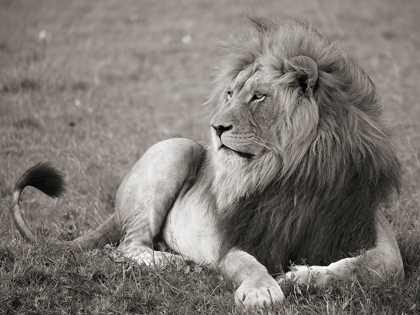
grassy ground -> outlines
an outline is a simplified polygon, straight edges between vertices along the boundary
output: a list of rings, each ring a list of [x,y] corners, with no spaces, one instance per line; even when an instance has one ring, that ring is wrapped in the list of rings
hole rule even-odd
[[[405,263],[406,277],[404,284],[343,283],[327,289],[286,285],[286,305],[270,311],[287,314],[418,314],[420,310],[420,160],[420,85],[420,7],[418,0],[352,1],[314,0],[300,1],[196,1],[112,0],[70,1],[0,0],[0,314],[95,314],[99,313],[178,314],[236,314],[244,312],[233,305],[232,287],[213,271],[192,264],[158,271],[141,268],[126,261],[113,261],[107,249],[76,256],[67,251],[55,253],[46,248],[36,249],[22,241],[8,215],[13,185],[23,171],[41,160],[51,161],[66,174],[68,189],[61,200],[49,200],[30,188],[24,195],[25,217],[36,232],[51,239],[71,239],[95,227],[112,213],[115,192],[124,175],[147,148],[157,141],[176,136],[203,139],[207,138],[209,117],[201,106],[211,91],[211,68],[217,63],[215,39],[246,31],[246,14],[281,17],[291,16],[308,20],[325,35],[338,40],[360,63],[370,75],[382,95],[386,111],[399,126],[397,135],[399,155],[404,169],[402,194],[386,209],[396,232]]]

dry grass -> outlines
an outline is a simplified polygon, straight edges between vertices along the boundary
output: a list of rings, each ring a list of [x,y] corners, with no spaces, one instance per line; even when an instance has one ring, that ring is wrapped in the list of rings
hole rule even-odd
[[[233,303],[231,287],[212,271],[193,265],[157,271],[141,268],[128,262],[114,262],[105,249],[75,256],[70,252],[54,253],[44,248],[37,250],[23,242],[14,229],[7,213],[14,183],[22,172],[37,162],[49,159],[66,174],[68,189],[63,198],[51,201],[30,189],[24,195],[25,216],[37,233],[52,239],[71,239],[95,227],[113,211],[114,194],[124,175],[147,148],[157,141],[176,136],[205,140],[208,130],[208,118],[202,106],[211,90],[211,70],[216,61],[217,47],[212,40],[246,30],[246,14],[281,17],[292,16],[308,20],[324,34],[339,40],[369,73],[383,97],[385,109],[393,121],[401,125],[397,137],[404,173],[402,195],[385,210],[393,223],[403,255],[407,276],[403,285],[366,283],[342,283],[327,289],[286,286],[287,300],[286,305],[271,311],[289,314],[418,314],[420,310],[420,188],[420,91],[418,81],[420,70],[420,7],[417,0],[395,1],[290,1],[152,1],[70,1],[0,0],[0,208],[0,313],[50,314],[67,313],[209,314],[242,313]]]

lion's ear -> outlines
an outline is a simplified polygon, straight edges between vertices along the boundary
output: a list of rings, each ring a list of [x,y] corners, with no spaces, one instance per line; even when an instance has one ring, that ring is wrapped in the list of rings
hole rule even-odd
[[[304,94],[308,97],[312,95],[313,91],[318,79],[318,67],[316,63],[312,58],[306,56],[300,55],[302,56],[297,56],[285,61],[284,65],[286,73],[293,73],[296,82],[299,86]]]

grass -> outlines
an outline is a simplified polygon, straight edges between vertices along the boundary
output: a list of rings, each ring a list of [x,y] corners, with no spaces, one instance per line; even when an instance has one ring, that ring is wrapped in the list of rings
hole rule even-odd
[[[308,20],[322,33],[340,42],[359,62],[375,82],[383,100],[385,110],[398,126],[397,140],[399,156],[404,170],[402,194],[385,209],[396,232],[404,261],[406,278],[402,286],[391,283],[338,283],[331,288],[297,287],[287,283],[284,287],[287,298],[285,305],[266,312],[287,314],[418,314],[420,310],[420,160],[420,92],[418,81],[420,70],[420,20],[420,7],[417,0],[336,1],[331,0],[305,1],[189,1],[79,1],[0,0],[0,314],[95,314],[99,313],[128,314],[240,314],[245,312],[233,304],[233,287],[224,281],[217,272],[192,264],[160,270],[143,268],[126,261],[113,259],[109,248],[76,255],[68,251],[54,252],[47,248],[35,248],[25,243],[14,228],[8,214],[14,182],[27,168],[42,160],[52,161],[66,176],[68,188],[61,200],[50,200],[30,188],[24,194],[25,218],[39,235],[51,239],[72,239],[95,227],[112,213],[115,192],[124,175],[147,148],[159,140],[179,136],[202,140],[207,138],[209,117],[202,106],[211,90],[211,70],[217,62],[215,39],[246,31],[247,14],[281,17],[291,16]]]

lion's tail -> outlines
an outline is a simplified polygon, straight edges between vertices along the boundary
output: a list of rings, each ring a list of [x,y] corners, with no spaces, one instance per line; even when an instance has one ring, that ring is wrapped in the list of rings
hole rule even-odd
[[[13,219],[17,228],[23,237],[28,241],[32,243],[43,243],[43,240],[39,240],[29,228],[21,215],[19,204],[20,196],[25,187],[30,186],[34,187],[51,197],[57,198],[62,194],[65,188],[63,177],[60,172],[45,162],[41,162],[32,167],[23,174],[17,182],[14,189],[12,198],[13,202],[13,207],[11,211]],[[95,230],[72,241],[51,243],[52,246],[63,247],[79,250],[101,247],[109,243],[116,243],[120,240],[121,234],[121,226],[117,219],[115,214],[103,223]]]

